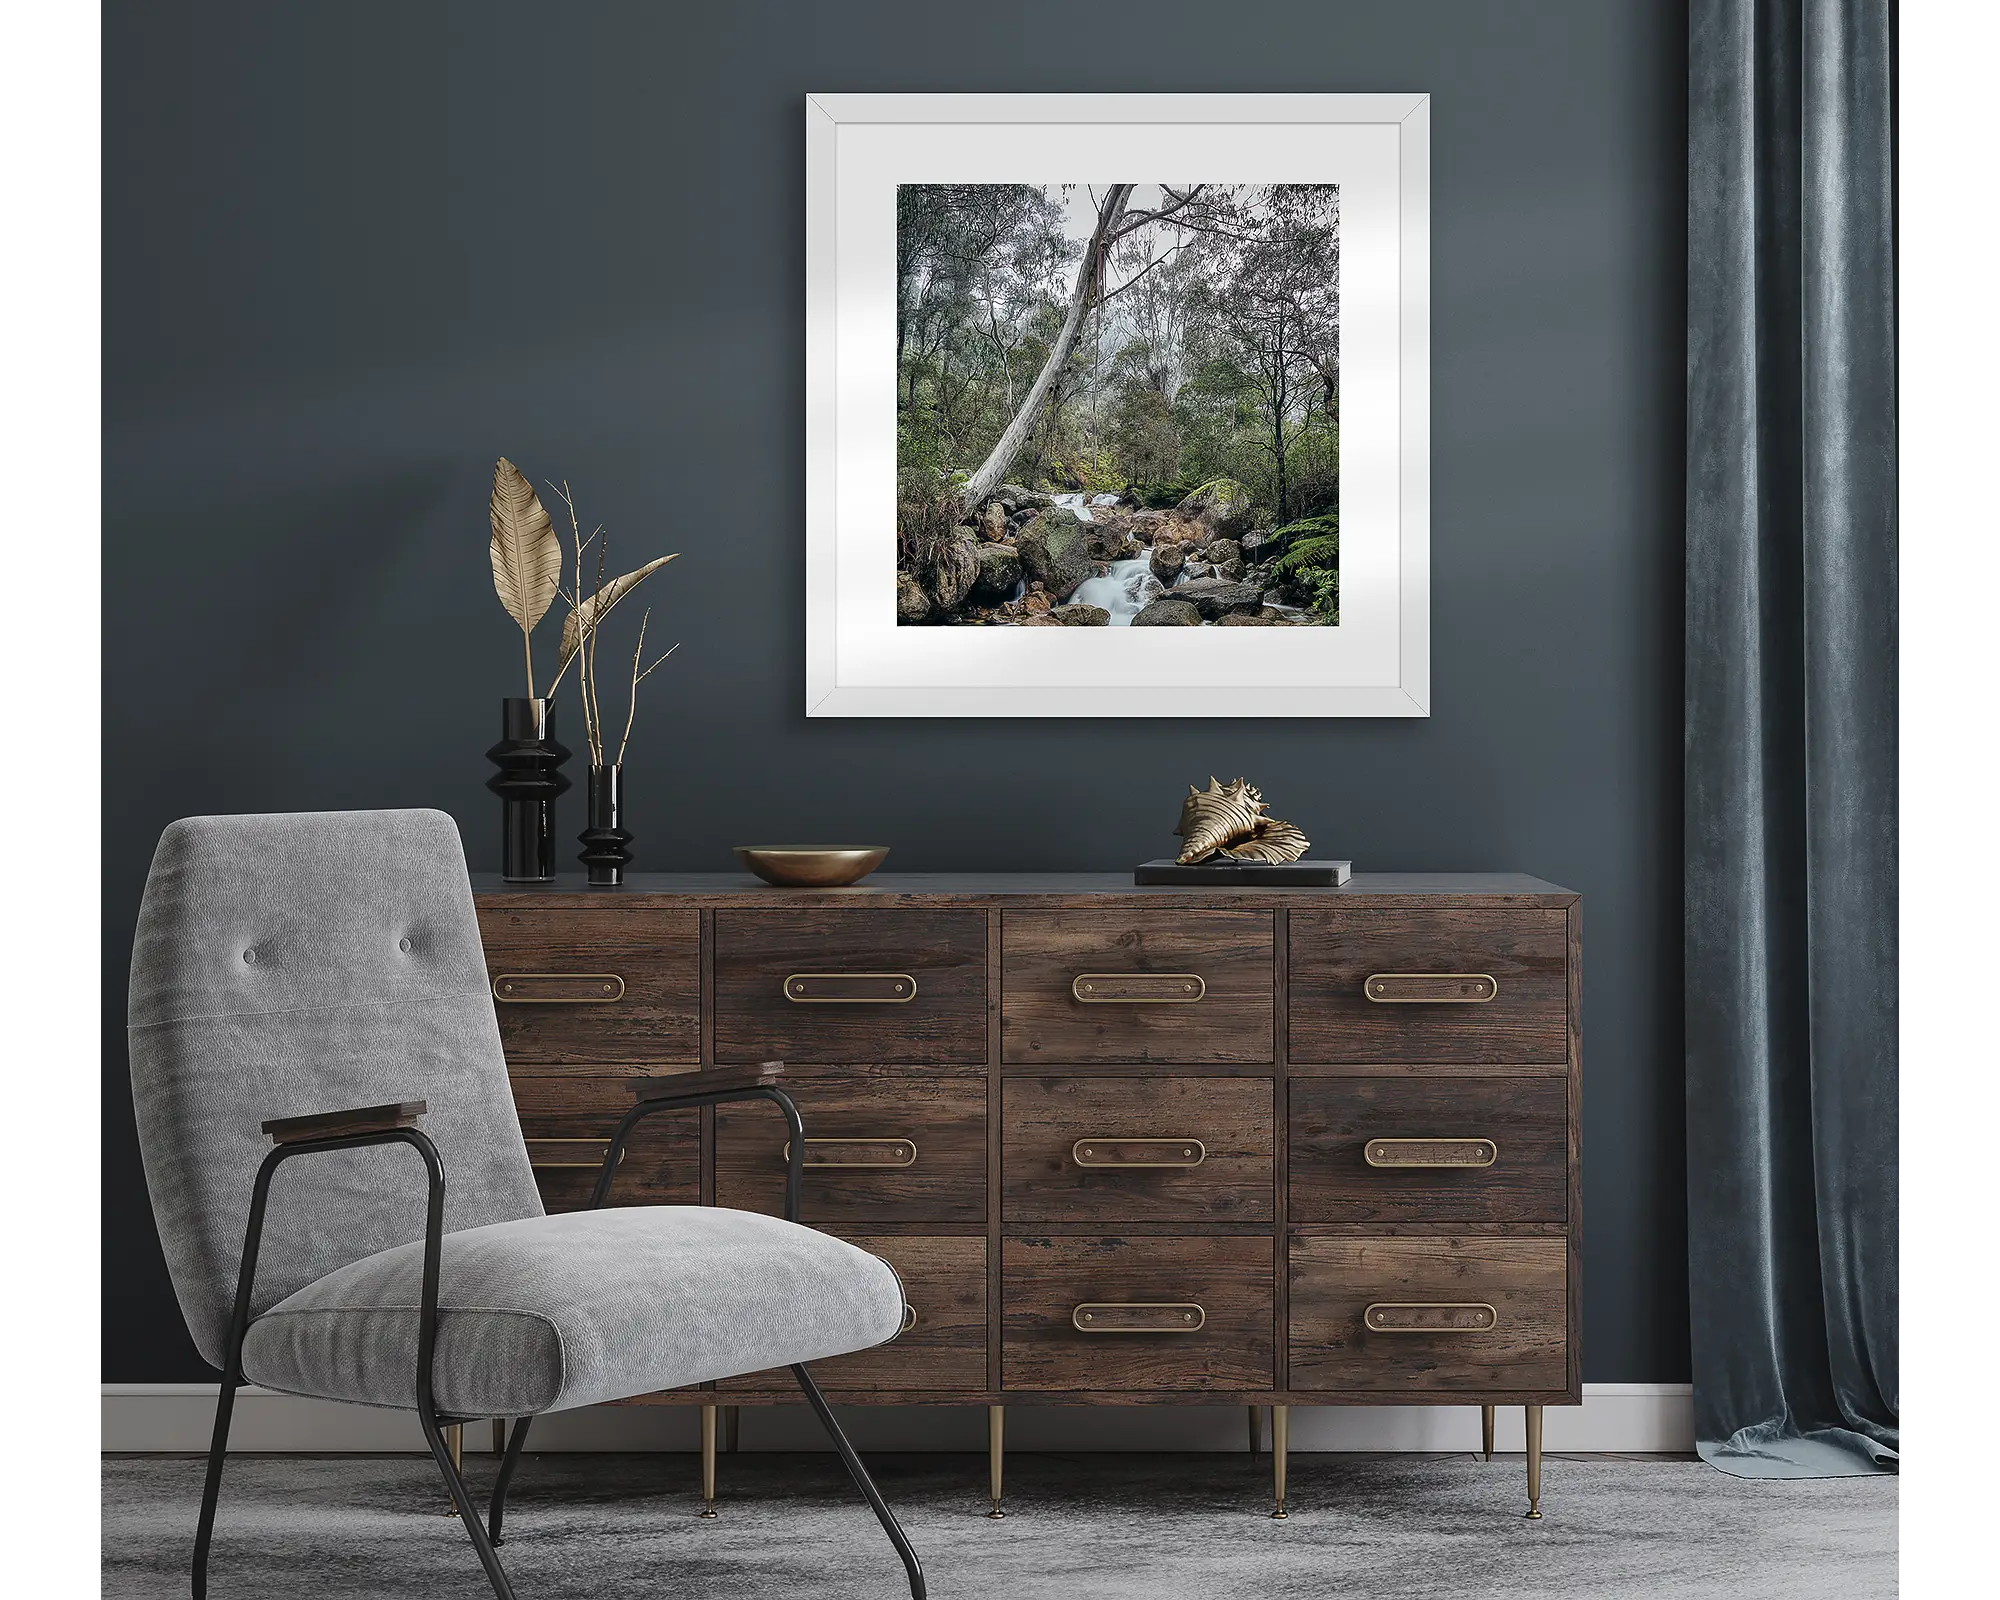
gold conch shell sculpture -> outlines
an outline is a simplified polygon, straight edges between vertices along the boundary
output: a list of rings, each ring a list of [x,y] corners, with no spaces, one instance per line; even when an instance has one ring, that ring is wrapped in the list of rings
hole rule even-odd
[[[1177,859],[1180,864],[1194,864],[1215,856],[1277,864],[1301,860],[1310,849],[1310,842],[1296,825],[1266,816],[1267,807],[1259,791],[1240,776],[1224,787],[1212,775],[1207,791],[1190,786],[1176,831],[1184,843]]]
[[[1253,860],[1276,864],[1289,863],[1302,859],[1309,852],[1310,842],[1295,824],[1275,819],[1263,819],[1250,839],[1218,852],[1238,860]]]

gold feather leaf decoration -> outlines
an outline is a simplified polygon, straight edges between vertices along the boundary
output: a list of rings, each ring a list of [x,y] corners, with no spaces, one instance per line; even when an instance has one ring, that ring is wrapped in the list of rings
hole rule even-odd
[[[561,676],[589,634],[618,602],[649,575],[677,557],[677,553],[656,558],[640,568],[612,579],[565,616],[559,650],[557,677]]]
[[[490,502],[491,562],[496,593],[504,607],[526,634],[543,618],[559,590],[563,553],[562,544],[534,490],[512,462],[502,457],[496,465]]]
[[[1182,865],[1199,862],[1227,846],[1252,837],[1266,808],[1259,791],[1240,776],[1225,788],[1212,775],[1208,790],[1198,790],[1191,785],[1176,832],[1184,841],[1177,859]]]
[[[1220,854],[1239,861],[1259,861],[1274,864],[1284,864],[1304,859],[1310,848],[1310,842],[1295,824],[1277,819],[1266,817],[1260,819],[1253,834],[1247,839],[1221,849]]]

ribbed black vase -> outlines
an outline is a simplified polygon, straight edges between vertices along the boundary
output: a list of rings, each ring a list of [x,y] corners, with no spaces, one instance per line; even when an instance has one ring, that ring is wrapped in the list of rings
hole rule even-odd
[[[587,779],[587,826],[578,837],[584,848],[578,856],[586,868],[588,883],[593,886],[617,886],[622,883],[624,870],[632,858],[630,831],[622,826],[622,765],[592,766]]]
[[[553,705],[548,698],[504,697],[502,739],[486,753],[499,770],[486,785],[503,800],[503,878],[510,882],[546,882],[555,877],[554,800],[570,787],[570,780],[559,769],[571,753],[553,737],[552,726]]]

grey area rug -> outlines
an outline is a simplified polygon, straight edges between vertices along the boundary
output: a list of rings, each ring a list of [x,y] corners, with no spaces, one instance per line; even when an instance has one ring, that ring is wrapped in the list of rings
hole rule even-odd
[[[1231,1600],[1374,1596],[1411,1600],[1510,1600],[1514,1597],[1730,1596],[1734,1600],[1853,1600],[1895,1594],[1896,1479],[1745,1481],[1686,1458],[1557,1456],[1546,1461],[1542,1522],[1525,1522],[1521,1457],[1294,1455],[1290,1520],[1270,1521],[1268,1461],[1243,1455],[1019,1455],[1008,1459],[1008,1518],[985,1518],[983,1458],[949,1455],[880,1456],[870,1463],[920,1553],[935,1600]],[[700,1521],[691,1456],[528,1455],[516,1479],[501,1555],[521,1600],[785,1597],[795,1600],[874,1600],[908,1593],[893,1551],[832,1456],[751,1453],[722,1459],[719,1519]],[[211,1597],[479,1597],[491,1594],[426,1458],[244,1456],[228,1463],[211,1568]],[[110,1457],[103,1464],[104,1595],[184,1596],[203,1465],[197,1459]],[[467,1459],[475,1495],[491,1484],[489,1457]]]

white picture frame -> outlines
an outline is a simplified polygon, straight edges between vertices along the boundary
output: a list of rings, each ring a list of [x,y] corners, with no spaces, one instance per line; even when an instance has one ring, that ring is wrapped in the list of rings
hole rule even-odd
[[[809,95],[806,100],[807,716],[1426,717],[1430,714],[1430,153],[1428,94],[1300,95]],[[880,266],[893,246],[898,182],[1079,181],[1130,176],[1139,164],[1184,181],[1339,182],[1342,186],[1341,625],[1291,628],[897,628],[895,612],[895,457],[893,401],[883,410],[882,364],[894,384],[895,284]]]

